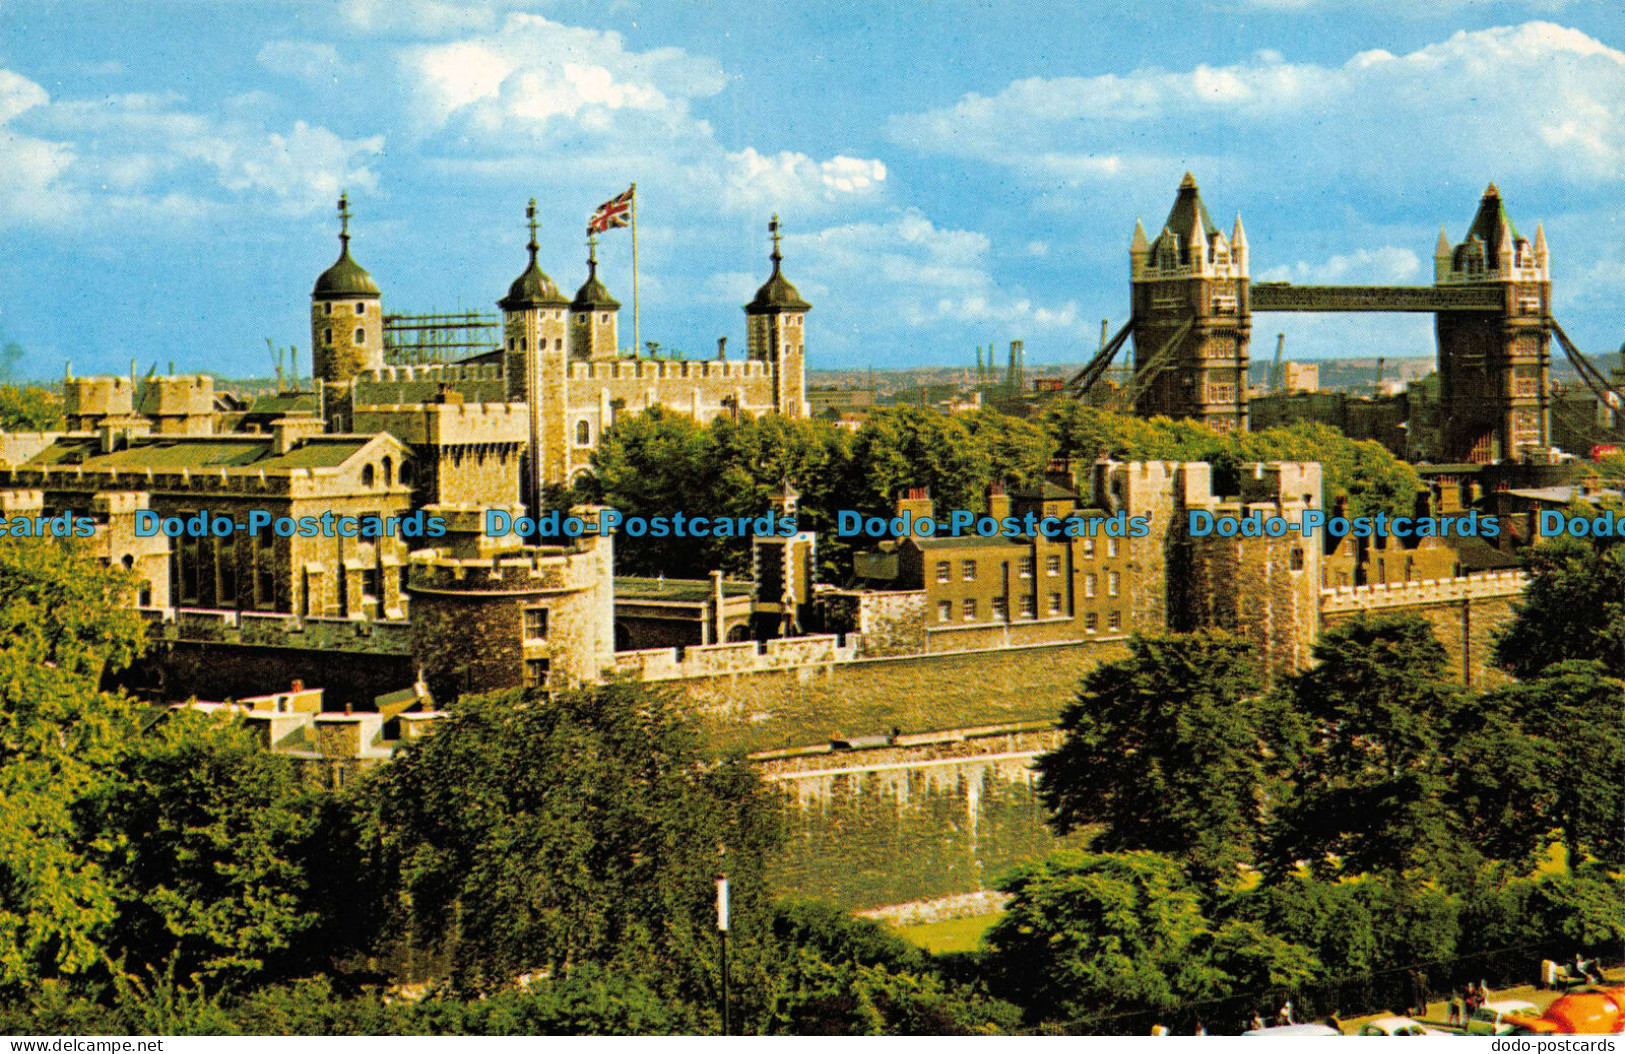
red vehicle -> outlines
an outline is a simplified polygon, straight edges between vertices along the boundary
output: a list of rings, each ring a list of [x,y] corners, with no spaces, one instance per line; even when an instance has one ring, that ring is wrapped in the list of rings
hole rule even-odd
[[[1565,995],[1555,1000],[1539,1018],[1516,1017],[1511,1019],[1514,1034],[1539,1035],[1572,1034],[1619,1034],[1625,1031],[1625,986],[1605,989],[1594,989]]]

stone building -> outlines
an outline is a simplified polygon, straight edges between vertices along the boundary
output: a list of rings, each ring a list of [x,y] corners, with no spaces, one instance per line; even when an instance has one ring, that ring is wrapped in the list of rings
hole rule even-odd
[[[530,506],[543,487],[568,484],[587,471],[600,436],[619,416],[660,406],[705,422],[724,414],[775,412],[794,417],[806,417],[804,321],[810,306],[784,275],[777,217],[770,226],[772,272],[746,308],[748,349],[744,360],[690,360],[644,357],[640,349],[620,349],[618,322],[620,305],[598,277],[595,250],[589,254],[587,279],[571,299],[539,265],[534,201],[526,214],[531,228],[527,264],[500,302],[502,347],[455,363],[393,367],[385,365],[382,305],[376,282],[349,254],[348,211],[342,211],[341,258],[319,278],[312,295],[312,333],[328,421],[335,430],[386,429],[414,448],[422,467],[470,455],[504,480],[483,493],[493,504],[508,504],[516,492]],[[460,429],[477,439],[456,443],[461,452],[418,440],[429,428],[423,406],[457,401]],[[484,500],[465,489],[461,495],[436,500]]]
[[[151,435],[147,418],[123,421],[102,420],[96,433],[64,433],[27,459],[0,463],[0,489],[40,491],[46,513],[93,510],[104,495],[133,492],[146,496],[137,504],[164,518],[191,519],[201,512],[225,517],[245,529],[256,511],[272,518],[402,516],[411,511],[411,489],[400,473],[411,462],[407,448],[390,434],[358,435],[328,434],[317,417],[278,418],[268,434]],[[400,582],[410,539],[401,537],[279,536],[267,525],[253,534],[157,536],[172,551],[167,584],[169,601],[182,606],[309,615],[400,616]]]
[[[864,654],[913,654],[1074,641],[1213,626],[1252,638],[1272,671],[1302,668],[1318,630],[1317,604],[1322,582],[1320,547],[1291,532],[1281,537],[1195,537],[1188,530],[1190,511],[1226,516],[1300,517],[1306,509],[1322,507],[1320,467],[1309,462],[1252,465],[1226,495],[1217,490],[1210,466],[1204,463],[1100,462],[1080,472],[1064,465],[1059,473],[1075,486],[1049,481],[1033,492],[990,495],[989,516],[1076,518],[1095,527],[1074,537],[903,537],[856,556],[857,587],[820,594],[835,628],[862,633]],[[899,502],[898,515],[931,516],[930,499],[916,493]],[[1141,516],[1150,530],[1135,538],[1126,525]]]

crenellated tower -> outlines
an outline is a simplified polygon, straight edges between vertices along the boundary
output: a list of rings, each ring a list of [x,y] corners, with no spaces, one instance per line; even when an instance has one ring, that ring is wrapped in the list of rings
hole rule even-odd
[[[383,324],[380,291],[373,277],[350,256],[348,224],[351,215],[346,194],[338,202],[341,250],[338,260],[318,277],[311,295],[311,321],[314,376],[321,381],[348,382],[363,370],[383,368],[384,362]]]
[[[1136,375],[1141,385],[1134,409],[1140,415],[1195,419],[1223,431],[1247,429],[1246,391],[1250,332],[1248,247],[1239,216],[1229,238],[1211,220],[1192,175],[1185,173],[1172,208],[1157,238],[1149,240],[1142,225],[1137,223],[1130,249]]]
[[[1452,246],[1442,227],[1435,255],[1435,286],[1487,286],[1500,290],[1501,307],[1495,312],[1439,312],[1436,316],[1441,407],[1445,428],[1442,454],[1445,461],[1483,463],[1545,457],[1549,447],[1550,273],[1544,229],[1538,225],[1533,243],[1521,236],[1510,222],[1497,187],[1490,183],[1464,241]]]
[[[568,349],[570,301],[562,296],[553,280],[540,269],[537,261],[538,249],[535,199],[530,200],[526,213],[530,236],[527,246],[529,258],[525,271],[512,283],[507,295],[498,302],[502,311],[507,391],[509,401],[523,400],[528,406],[530,433],[524,498],[533,510],[540,510],[539,500],[544,484],[567,480]]]
[[[789,417],[809,417],[805,396],[805,358],[804,327],[805,317],[811,306],[782,274],[779,220],[775,214],[769,226],[773,244],[771,275],[744,310],[747,316],[748,359],[768,363],[773,375],[773,407],[776,412]]]

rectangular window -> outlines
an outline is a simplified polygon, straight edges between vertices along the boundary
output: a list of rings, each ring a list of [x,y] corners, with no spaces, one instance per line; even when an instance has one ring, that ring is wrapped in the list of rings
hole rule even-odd
[[[524,666],[524,684],[528,687],[539,687],[546,686],[549,674],[549,660],[545,658],[526,660]]]
[[[1095,555],[1095,540],[1092,538],[1083,538],[1083,556],[1088,559],[1093,559]]]
[[[1030,594],[1022,594],[1019,599],[1021,616],[1029,618],[1036,617],[1036,597]]]
[[[951,621],[952,615],[952,601],[940,601],[938,604],[938,621],[945,623]]]
[[[1305,565],[1303,551],[1301,547],[1294,547],[1291,553],[1290,564],[1292,570],[1303,570]]]
[[[965,581],[972,581],[976,580],[977,568],[975,560],[966,560],[962,562],[962,576]]]
[[[1061,593],[1057,592],[1050,592],[1048,600],[1048,612],[1051,614],[1059,614],[1062,610],[1063,597]]]
[[[1098,628],[1098,614],[1094,612],[1088,612],[1085,617],[1085,628],[1087,632],[1096,632]]]
[[[528,608],[523,611],[524,619],[524,635],[527,640],[540,640],[547,638],[548,624],[548,608]]]
[[[1109,612],[1108,625],[1110,630],[1117,630],[1121,629],[1121,617],[1120,612],[1116,611]]]
[[[964,619],[969,620],[977,618],[977,601],[973,598],[965,598],[962,603],[962,614]]]
[[[951,565],[950,561],[938,561],[936,564],[936,574],[938,583],[945,583],[949,581],[951,577]]]
[[[1018,567],[1020,577],[1029,578],[1033,576],[1035,568],[1035,558],[1031,556],[1024,556],[1019,559]]]
[[[1046,574],[1053,576],[1059,574],[1060,570],[1060,556],[1057,554],[1052,554],[1046,557]]]
[[[1094,573],[1087,573],[1084,578],[1084,593],[1085,597],[1094,597],[1096,594],[1098,576]]]
[[[1112,571],[1108,573],[1108,596],[1114,597],[1119,595],[1120,591],[1120,572]]]
[[[179,550],[179,570],[181,599],[183,603],[196,603],[198,598],[198,578],[199,547],[197,538],[182,538]]]
[[[237,549],[235,536],[228,536],[220,540],[217,551],[219,577],[218,582],[218,598],[221,606],[235,606],[237,599]]]
[[[994,619],[1005,620],[1008,618],[1008,607],[1007,598],[1003,596],[994,596],[991,601],[992,611]]]
[[[1107,540],[1107,557],[1116,557],[1118,554],[1118,539],[1110,537]]]

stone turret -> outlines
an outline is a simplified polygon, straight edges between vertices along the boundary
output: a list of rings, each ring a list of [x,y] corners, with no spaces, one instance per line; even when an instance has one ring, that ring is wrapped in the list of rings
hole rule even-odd
[[[311,320],[314,376],[323,382],[347,382],[364,370],[381,368],[384,364],[383,328],[380,290],[370,274],[355,261],[350,254],[348,224],[351,215],[346,194],[339,199],[341,253],[337,261],[319,276],[311,293]]]
[[[774,374],[774,410],[790,418],[810,415],[805,400],[805,316],[811,307],[782,273],[779,222],[775,214],[769,226],[773,247],[771,255],[772,273],[746,307],[749,359],[768,363]]]

